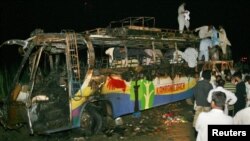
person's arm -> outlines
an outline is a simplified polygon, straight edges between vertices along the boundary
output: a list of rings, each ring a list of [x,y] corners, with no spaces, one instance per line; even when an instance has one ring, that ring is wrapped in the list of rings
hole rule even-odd
[[[199,31],[200,29],[201,31],[201,27],[197,27],[199,28],[195,28],[195,32]]]
[[[198,92],[197,87],[197,85],[198,81],[194,87],[194,97],[196,100],[197,97],[197,92],[198,94],[197,90]]]
[[[214,91],[214,89],[212,89],[211,91],[210,89],[207,99],[207,100],[210,104],[212,101],[212,95]]]
[[[227,104],[232,105],[236,103],[237,99],[237,98],[233,92],[232,94],[232,92],[227,90],[222,87],[220,87],[219,86],[218,91],[224,92],[222,93],[225,93],[226,97],[226,103],[229,103]]]
[[[227,91],[227,89],[225,93],[227,97],[227,103],[230,105],[232,105],[236,103],[237,99],[237,98],[234,93],[230,92],[232,91]]]

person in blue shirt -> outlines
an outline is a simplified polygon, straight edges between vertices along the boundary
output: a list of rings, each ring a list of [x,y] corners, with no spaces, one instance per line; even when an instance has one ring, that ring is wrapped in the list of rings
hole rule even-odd
[[[218,32],[214,26],[213,25],[211,29],[212,33],[211,37],[212,43],[213,48],[214,47],[219,45],[219,43]]]
[[[212,47],[212,42],[210,38],[207,38],[203,39],[200,41],[199,52],[198,60],[202,60],[203,55],[205,59],[205,61],[209,61],[209,57],[210,59],[209,55],[209,51]]]

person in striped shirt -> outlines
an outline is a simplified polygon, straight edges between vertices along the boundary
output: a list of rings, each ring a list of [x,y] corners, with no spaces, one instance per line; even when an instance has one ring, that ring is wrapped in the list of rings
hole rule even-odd
[[[230,91],[235,94],[236,90],[236,86],[234,80],[233,78],[232,80],[232,75],[230,74],[226,74],[225,79],[224,89],[228,90],[229,91]],[[233,115],[235,114],[234,109],[234,105],[228,105],[228,115],[234,116]]]
[[[234,84],[234,80],[233,80],[231,75],[226,75],[225,78],[225,83],[224,88],[227,90],[232,91],[230,92],[235,93],[236,89],[236,85]]]

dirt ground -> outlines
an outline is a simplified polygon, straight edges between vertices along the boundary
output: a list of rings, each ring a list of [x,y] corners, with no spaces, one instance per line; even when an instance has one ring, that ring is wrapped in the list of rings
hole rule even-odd
[[[0,126],[0,141],[102,141],[153,141],[191,141],[195,140],[194,133],[194,129],[192,128],[193,112],[193,105],[189,104],[184,100],[184,101],[177,102],[147,110],[140,112],[140,113],[123,116],[121,121],[122,125],[113,127],[108,129],[103,132],[93,136],[89,137],[85,137],[78,133],[74,131],[69,131],[52,134],[48,136],[39,136],[37,135],[33,136],[29,135],[26,128],[22,128],[17,131],[4,131]]]

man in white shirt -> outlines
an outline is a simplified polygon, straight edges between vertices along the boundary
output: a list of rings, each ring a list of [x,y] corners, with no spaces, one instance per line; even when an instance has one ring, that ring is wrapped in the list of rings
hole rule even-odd
[[[200,113],[196,122],[195,128],[198,133],[196,140],[197,141],[207,141],[208,139],[208,125],[217,125],[215,124],[226,125],[233,124],[233,118],[223,113],[223,108],[225,103],[226,97],[225,93],[221,92],[214,92],[212,96],[212,100],[211,104],[212,110],[208,112],[204,112]]]
[[[146,49],[144,50],[147,55],[152,56],[150,57],[146,57],[146,65],[153,64],[157,62],[157,58],[158,59],[160,59],[164,56],[163,55],[160,49],[154,49],[156,50],[150,49]],[[155,57],[156,61],[156,62],[153,62]]]
[[[231,46],[231,44],[227,37],[227,35],[225,29],[221,26],[219,26],[219,43],[220,41],[219,46],[220,46],[222,50],[224,60],[225,59],[227,59],[227,46]]]
[[[105,52],[105,54],[109,56],[109,63],[111,66],[113,59],[114,61],[113,51],[114,53],[114,47],[110,47],[112,48],[108,48]]]
[[[189,16],[190,12],[187,10],[185,10],[185,3],[182,3],[178,8],[178,15],[179,31],[181,33],[183,33],[184,27],[188,28],[186,29],[189,30],[190,22],[189,23],[190,18]]]
[[[198,32],[199,37],[202,39],[207,38],[212,36],[212,32],[211,27],[213,26],[209,26],[205,25],[200,27],[199,27],[195,29],[195,32]]]
[[[228,115],[228,105],[232,105],[236,103],[237,99],[237,98],[233,92],[232,94],[232,92],[225,89],[223,87],[225,83],[226,82],[222,79],[221,78],[218,82],[217,80],[217,87],[211,90],[210,91],[207,98],[208,102],[211,103],[212,101],[212,94],[215,92],[221,92],[225,93],[226,97],[225,107],[224,109],[224,113]]]
[[[236,124],[248,124],[249,126],[250,122],[250,107],[246,107],[248,108],[245,108],[241,110],[236,113],[233,119],[233,123]]]
[[[189,67],[192,68],[196,67],[197,65],[198,52],[195,48],[191,47],[186,48],[185,50],[181,55],[183,59],[187,62]]]
[[[199,54],[199,58],[197,59],[202,60],[202,56],[206,57],[205,58],[205,61],[209,61],[209,48],[212,48],[212,43],[211,39],[207,38],[203,39],[200,41],[199,52],[200,50]]]

